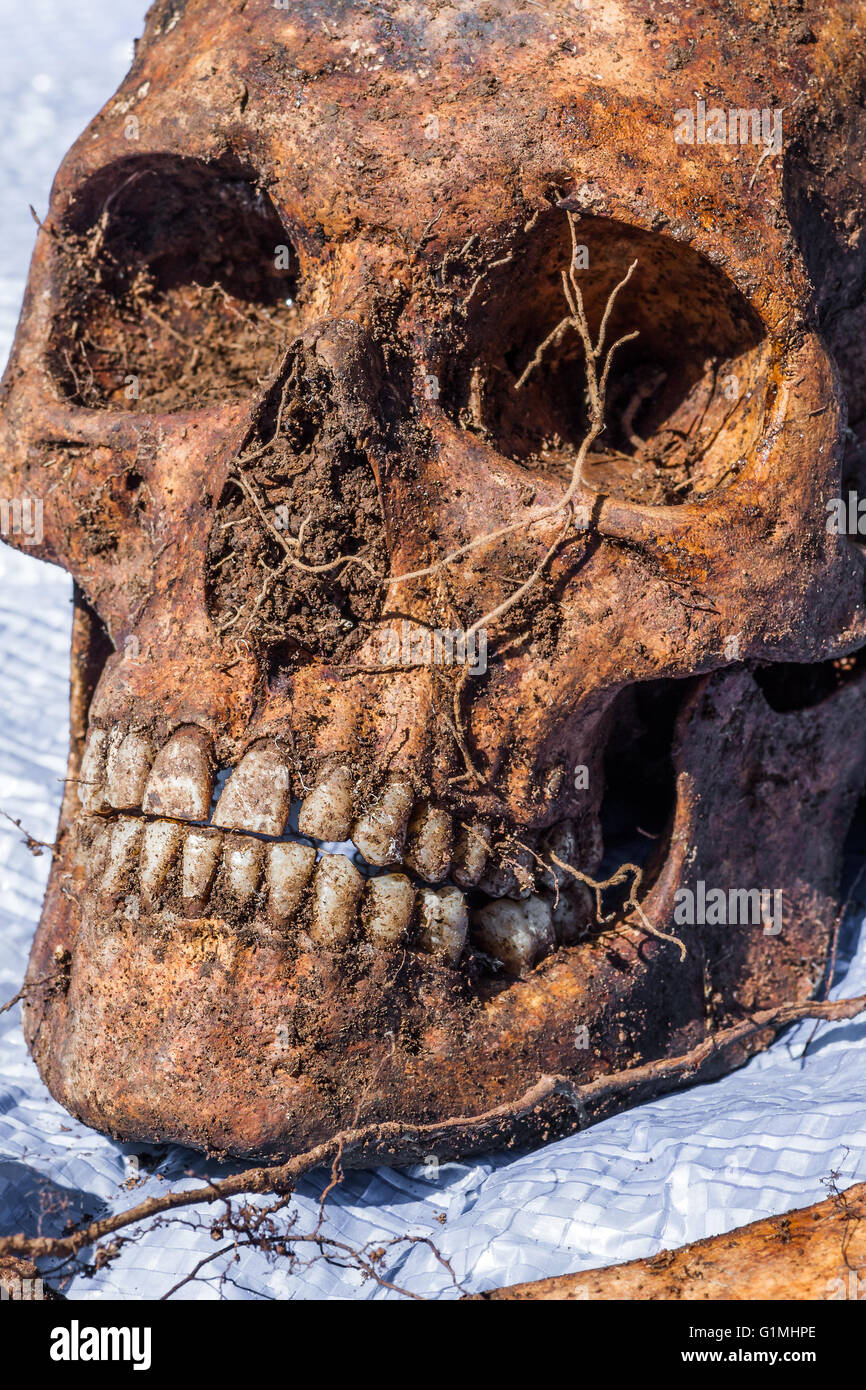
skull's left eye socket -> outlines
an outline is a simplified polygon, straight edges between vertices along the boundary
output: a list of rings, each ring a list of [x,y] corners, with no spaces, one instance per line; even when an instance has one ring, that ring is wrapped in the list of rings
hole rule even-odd
[[[79,192],[57,232],[59,302],[49,342],[49,367],[62,393],[81,407],[170,412],[248,395],[274,364],[283,345],[297,330],[297,258],[269,196],[248,181],[196,160],[154,156],[124,161],[95,174]]]

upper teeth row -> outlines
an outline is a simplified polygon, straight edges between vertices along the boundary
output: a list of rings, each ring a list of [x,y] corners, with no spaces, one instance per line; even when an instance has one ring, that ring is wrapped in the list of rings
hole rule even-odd
[[[493,897],[526,898],[532,891],[532,856],[520,850],[506,867],[490,860],[491,829],[480,821],[465,827],[455,836],[452,817],[444,810],[425,802],[416,804],[411,783],[395,777],[386,783],[374,804],[356,818],[354,812],[355,779],[349,767],[338,765],[325,769],[301,805],[297,827],[302,835],[330,844],[351,840],[369,864],[382,867],[404,863],[426,882],[438,885],[449,875],[463,888],[478,886]],[[95,728],[90,731],[80,773],[79,796],[84,809],[95,812],[136,810],[171,820],[209,822],[214,781],[212,745],[208,734],[194,726],[181,727],[157,753],[145,731]],[[279,838],[286,829],[291,803],[290,771],[275,741],[262,739],[246,752],[220,793],[211,823],[220,828]]]

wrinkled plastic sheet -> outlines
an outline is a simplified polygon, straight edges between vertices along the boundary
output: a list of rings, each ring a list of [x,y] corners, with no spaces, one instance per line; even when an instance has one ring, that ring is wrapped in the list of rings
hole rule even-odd
[[[796,1026],[739,1072],[647,1104],[548,1147],[516,1157],[349,1173],[328,1199],[321,1227],[329,1258],[316,1257],[304,1246],[295,1268],[251,1250],[220,1256],[183,1284],[198,1262],[216,1251],[207,1210],[193,1208],[141,1233],[98,1273],[75,1273],[63,1286],[69,1298],[159,1298],[180,1284],[174,1297],[192,1299],[398,1298],[408,1293],[435,1298],[639,1258],[812,1202],[866,1177],[866,1022],[821,1024],[804,1060],[801,1054],[815,1024]],[[141,0],[84,0],[71,10],[59,0],[35,0],[1,14],[0,167],[0,357],[10,344],[34,232],[26,204],[44,212],[50,180],[62,153],[125,72],[129,38],[140,32]],[[232,1171],[180,1149],[116,1143],[92,1132],[68,1116],[49,1096],[24,1048],[18,1008],[0,1018],[0,1232],[57,1233],[68,1220],[108,1214],[150,1195]],[[42,840],[53,838],[66,759],[70,590],[66,575],[3,547],[0,551],[0,807]],[[33,857],[13,825],[0,822],[0,998],[9,998],[20,985],[47,875],[49,856]],[[866,932],[853,920],[845,928],[836,995],[866,992]],[[306,1179],[293,1200],[296,1233],[315,1229],[327,1174]],[[379,1250],[378,1281],[359,1272],[349,1250]]]

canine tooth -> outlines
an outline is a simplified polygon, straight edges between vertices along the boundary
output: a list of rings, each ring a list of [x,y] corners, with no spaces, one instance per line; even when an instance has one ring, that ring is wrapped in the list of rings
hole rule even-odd
[[[130,731],[118,743],[109,747],[107,760],[106,793],[109,804],[115,809],[135,809],[141,806],[153,759],[153,748],[147,735],[138,731]]]
[[[89,732],[81,765],[78,789],[80,803],[85,810],[95,812],[105,808],[105,768],[108,737],[105,730],[96,728]]]
[[[221,834],[207,830],[192,830],[187,833],[184,841],[182,857],[182,895],[184,899],[201,901],[207,898],[219,861],[223,838]]]
[[[292,918],[296,911],[315,864],[316,852],[315,848],[295,843],[269,844],[266,853],[266,874],[269,893],[268,904],[269,917],[276,925],[282,925]]]
[[[388,874],[369,879],[365,886],[362,913],[366,935],[373,945],[385,949],[396,947],[403,939],[413,911],[415,892],[408,878],[400,874]]]
[[[344,765],[328,770],[305,799],[300,809],[298,822],[300,833],[319,840],[334,843],[344,842],[350,838],[353,804],[354,777],[350,769]]]
[[[457,888],[446,888],[441,890],[420,889],[418,895],[420,919],[417,942],[420,949],[453,964],[458,962],[465,946],[468,926],[468,916],[464,894]]]
[[[241,837],[228,836],[225,841],[223,853],[223,861],[225,869],[225,880],[229,892],[239,906],[245,904],[255,892],[261,878],[264,847],[262,842]]]
[[[377,804],[357,821],[352,835],[352,839],[368,863],[383,866],[387,864],[399,864],[403,855],[403,843],[413,799],[412,789],[408,782],[393,780],[385,786]]]
[[[183,832],[181,826],[171,821],[157,820],[145,825],[140,862],[140,886],[146,902],[154,902],[171,868],[181,841]]]
[[[487,904],[473,916],[473,940],[484,952],[500,961],[510,973],[517,976],[525,973],[554,948],[555,942],[550,905],[539,897],[535,896],[523,902],[501,900]]]
[[[453,842],[452,817],[442,809],[426,805],[415,815],[409,825],[407,849],[404,860],[421,878],[433,883],[441,882],[446,876],[450,866]]]
[[[106,864],[102,881],[102,889],[108,893],[116,893],[125,886],[128,868],[135,858],[143,828],[142,820],[132,817],[119,817],[112,827],[111,831]]]
[[[474,821],[461,829],[455,846],[452,876],[457,883],[466,888],[475,886],[481,877],[488,857],[491,834],[490,828],[480,821]]]
[[[144,812],[185,820],[203,821],[208,819],[213,783],[210,739],[203,731],[191,726],[178,730],[157,754],[148,780],[142,805]]]
[[[345,943],[351,935],[354,927],[357,905],[363,885],[362,875],[348,859],[341,855],[324,855],[317,864],[313,881],[314,899],[310,934],[315,941],[330,948],[335,948]]]
[[[214,824],[227,829],[245,830],[275,836],[282,833],[288,816],[290,801],[289,771],[276,745],[271,742],[262,742],[249,749],[231,775],[219,798],[213,819]]]

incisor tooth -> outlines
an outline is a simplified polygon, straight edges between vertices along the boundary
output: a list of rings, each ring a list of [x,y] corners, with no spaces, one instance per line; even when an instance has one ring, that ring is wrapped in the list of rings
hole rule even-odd
[[[138,731],[130,731],[120,741],[109,748],[106,773],[106,794],[109,804],[116,809],[136,809],[141,807],[147,782],[153,759],[153,748],[147,735]]]
[[[171,821],[158,820],[145,824],[140,863],[140,885],[146,906],[154,904],[172,866],[181,842],[183,832],[181,826]]]
[[[475,821],[463,827],[460,831],[454,853],[454,864],[452,870],[452,876],[457,883],[464,887],[474,887],[481,877],[488,857],[491,834],[490,828],[481,822]]]
[[[365,885],[362,910],[365,933],[370,942],[381,949],[394,948],[402,942],[413,911],[415,893],[409,879],[399,874],[388,874],[369,879]]]
[[[419,889],[420,921],[417,942],[420,949],[453,964],[458,962],[465,946],[468,924],[466,903],[462,892],[454,887],[440,890]]]
[[[142,808],[147,813],[193,821],[208,820],[213,782],[210,738],[202,730],[189,726],[177,731],[157,755],[147,782]]]
[[[227,836],[224,843],[223,860],[225,871],[225,880],[228,891],[238,905],[243,905],[252,897],[257,888],[261,877],[264,847],[262,842],[244,837]]]
[[[401,861],[406,828],[413,801],[413,793],[410,784],[404,781],[392,780],[384,788],[377,804],[357,821],[351,839],[369,864],[383,866]]]
[[[112,827],[105,868],[102,881],[102,889],[107,893],[117,893],[126,886],[129,868],[134,861],[143,829],[143,824],[140,819],[131,817],[120,817]]]
[[[517,976],[525,973],[554,948],[555,943],[550,906],[537,896],[522,902],[501,900],[488,904],[476,913],[473,920],[473,939],[480,949],[501,962],[510,973]]]
[[[219,798],[212,822],[223,828],[249,831],[274,836],[281,835],[286,823],[290,804],[289,770],[276,745],[271,742],[262,742],[249,749],[231,775]]]
[[[108,738],[106,730],[94,728],[88,734],[79,776],[78,791],[80,804],[86,811],[97,812],[105,807],[105,767]]]
[[[441,882],[446,876],[450,866],[453,841],[452,817],[442,809],[427,805],[420,809],[409,824],[407,848],[404,860],[418,876],[432,883]]]
[[[182,895],[184,899],[194,902],[203,902],[208,896],[220,857],[223,837],[220,833],[206,830],[189,830],[184,841],[182,859]]]
[[[301,833],[322,841],[338,843],[348,840],[351,829],[353,802],[354,778],[350,769],[343,765],[326,771],[313,789],[304,800],[300,810],[298,824]]]
[[[362,875],[348,859],[340,855],[324,855],[317,864],[313,880],[314,898],[310,934],[316,942],[333,949],[345,943],[350,937],[354,927],[357,905],[363,885]]]
[[[284,925],[294,916],[315,864],[316,850],[312,847],[294,843],[269,844],[266,853],[266,874],[269,893],[268,904],[268,915],[275,925]]]

